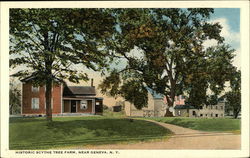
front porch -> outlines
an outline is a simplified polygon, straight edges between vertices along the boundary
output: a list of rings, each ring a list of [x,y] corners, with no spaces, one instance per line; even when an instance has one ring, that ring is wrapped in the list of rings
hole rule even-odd
[[[95,114],[95,99],[93,98],[63,98],[62,113],[63,114],[73,114],[80,113]]]

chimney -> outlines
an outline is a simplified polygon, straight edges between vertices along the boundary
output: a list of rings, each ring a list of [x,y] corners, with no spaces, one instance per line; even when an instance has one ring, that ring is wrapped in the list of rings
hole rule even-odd
[[[95,87],[93,85],[93,77],[91,80],[91,87]]]

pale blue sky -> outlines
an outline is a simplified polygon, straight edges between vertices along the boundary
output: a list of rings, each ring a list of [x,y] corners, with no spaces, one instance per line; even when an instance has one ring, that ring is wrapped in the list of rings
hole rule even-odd
[[[238,8],[216,8],[214,9],[214,13],[211,17],[212,19],[220,17],[220,18],[224,18],[228,19],[229,25],[231,26],[232,30],[236,31],[234,32],[239,32],[240,30],[240,9]]]
[[[238,8],[217,8],[214,10],[214,14],[212,14],[211,19],[212,20],[220,19],[221,24],[223,27],[223,29],[226,29],[227,33],[224,34],[226,42],[227,43],[231,45],[234,49],[240,49],[240,9]],[[225,20],[222,20],[223,19]]]

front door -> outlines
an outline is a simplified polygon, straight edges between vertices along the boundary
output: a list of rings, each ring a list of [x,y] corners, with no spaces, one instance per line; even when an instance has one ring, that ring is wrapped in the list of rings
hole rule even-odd
[[[75,100],[71,100],[71,113],[75,113],[76,111],[76,101]]]

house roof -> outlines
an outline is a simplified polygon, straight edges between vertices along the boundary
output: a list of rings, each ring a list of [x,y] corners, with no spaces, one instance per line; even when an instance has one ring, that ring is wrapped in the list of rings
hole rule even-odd
[[[39,80],[39,76],[40,78],[41,80],[41,75],[40,77],[38,73],[39,72],[33,72],[32,74],[20,80],[22,82],[27,82],[37,80]],[[62,84],[67,84],[62,80],[57,78],[54,78],[53,81],[54,83],[54,81],[64,83]]]
[[[173,108],[176,109],[197,109],[193,106],[187,105],[177,105]]]
[[[96,95],[95,88],[96,87],[86,86],[65,86],[63,92],[63,96],[91,96]]]
[[[163,99],[164,97],[164,95],[158,93],[152,89],[146,86],[145,88],[146,88],[148,92],[152,95],[154,99]]]
[[[22,82],[26,82],[37,79],[38,77],[38,72],[33,72],[32,74],[20,80]]]

